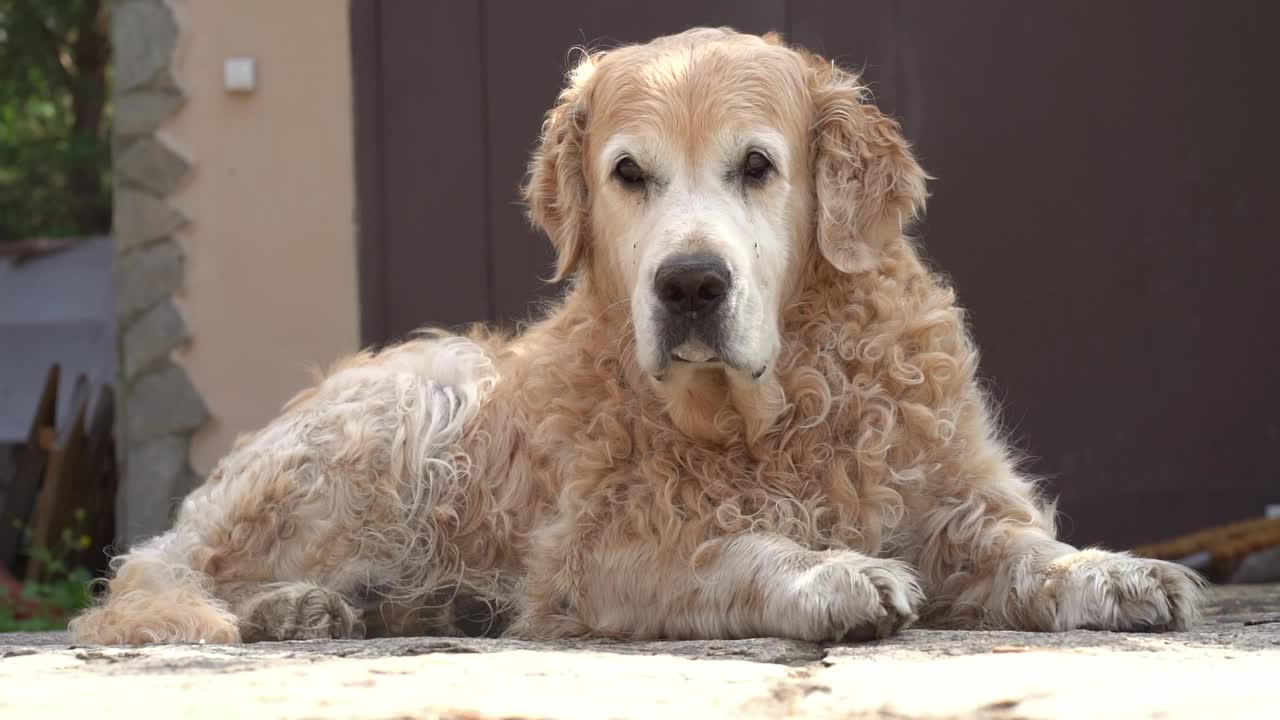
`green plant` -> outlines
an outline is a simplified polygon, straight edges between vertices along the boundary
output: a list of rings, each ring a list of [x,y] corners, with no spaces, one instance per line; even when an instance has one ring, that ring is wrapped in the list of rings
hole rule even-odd
[[[83,567],[73,563],[74,558],[93,546],[92,538],[79,531],[86,517],[83,509],[75,512],[76,528],[65,528],[60,535],[60,541],[56,549],[34,546],[28,552],[30,562],[37,563],[38,572],[36,577],[27,579],[16,596],[11,587],[0,585],[0,632],[58,630],[63,629],[71,615],[88,606],[92,599],[91,583],[93,575]],[[29,529],[24,529],[25,534],[29,537]]]
[[[108,85],[110,49],[106,26],[107,10],[102,0],[0,0],[0,242],[38,236],[81,235],[108,231],[111,218]]]

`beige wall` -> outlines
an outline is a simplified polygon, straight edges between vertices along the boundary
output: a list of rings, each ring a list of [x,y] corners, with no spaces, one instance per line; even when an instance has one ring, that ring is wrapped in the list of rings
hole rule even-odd
[[[355,247],[352,106],[347,0],[172,0],[180,28],[175,71],[188,101],[162,132],[192,160],[193,169],[172,199],[191,221],[178,235],[187,257],[186,281],[177,298],[193,339],[177,356],[208,404],[213,419],[195,435],[191,451],[193,469],[206,475],[238,434],[264,425],[291,395],[309,383],[312,371],[357,348],[359,337]],[[223,61],[237,55],[257,59],[258,85],[253,94],[228,94],[223,87]]]

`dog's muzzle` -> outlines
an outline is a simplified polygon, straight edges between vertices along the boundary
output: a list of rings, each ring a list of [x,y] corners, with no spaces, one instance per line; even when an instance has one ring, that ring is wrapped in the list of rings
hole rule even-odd
[[[666,259],[655,273],[653,290],[658,300],[655,323],[659,333],[659,346],[663,357],[675,362],[709,363],[722,361],[724,354],[725,301],[732,286],[732,275],[726,262],[718,256],[705,253],[675,255]]]

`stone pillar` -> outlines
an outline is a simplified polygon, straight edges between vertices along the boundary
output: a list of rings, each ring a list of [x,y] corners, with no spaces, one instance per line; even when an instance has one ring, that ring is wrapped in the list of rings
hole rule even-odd
[[[117,298],[119,376],[117,380],[119,414],[116,426],[121,483],[117,503],[117,542],[122,548],[166,529],[177,501],[198,482],[187,458],[192,434],[208,420],[207,408],[183,368],[174,361],[171,353],[188,339],[188,330],[172,298],[183,282],[184,254],[173,234],[187,221],[168,199],[191,165],[164,137],[160,126],[183,105],[183,94],[175,78],[173,64],[179,29],[173,10],[166,0],[115,0],[111,8],[111,32],[114,55],[113,142],[115,267]]]

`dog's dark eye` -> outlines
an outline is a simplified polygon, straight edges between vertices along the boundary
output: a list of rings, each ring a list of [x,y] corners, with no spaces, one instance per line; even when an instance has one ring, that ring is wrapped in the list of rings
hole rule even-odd
[[[742,173],[744,178],[748,181],[757,183],[763,181],[774,167],[770,160],[760,151],[753,150],[747,154],[743,164]]]
[[[623,157],[616,165],[614,171],[615,175],[626,188],[633,189],[642,189],[646,181],[646,176],[642,168],[631,157]]]

